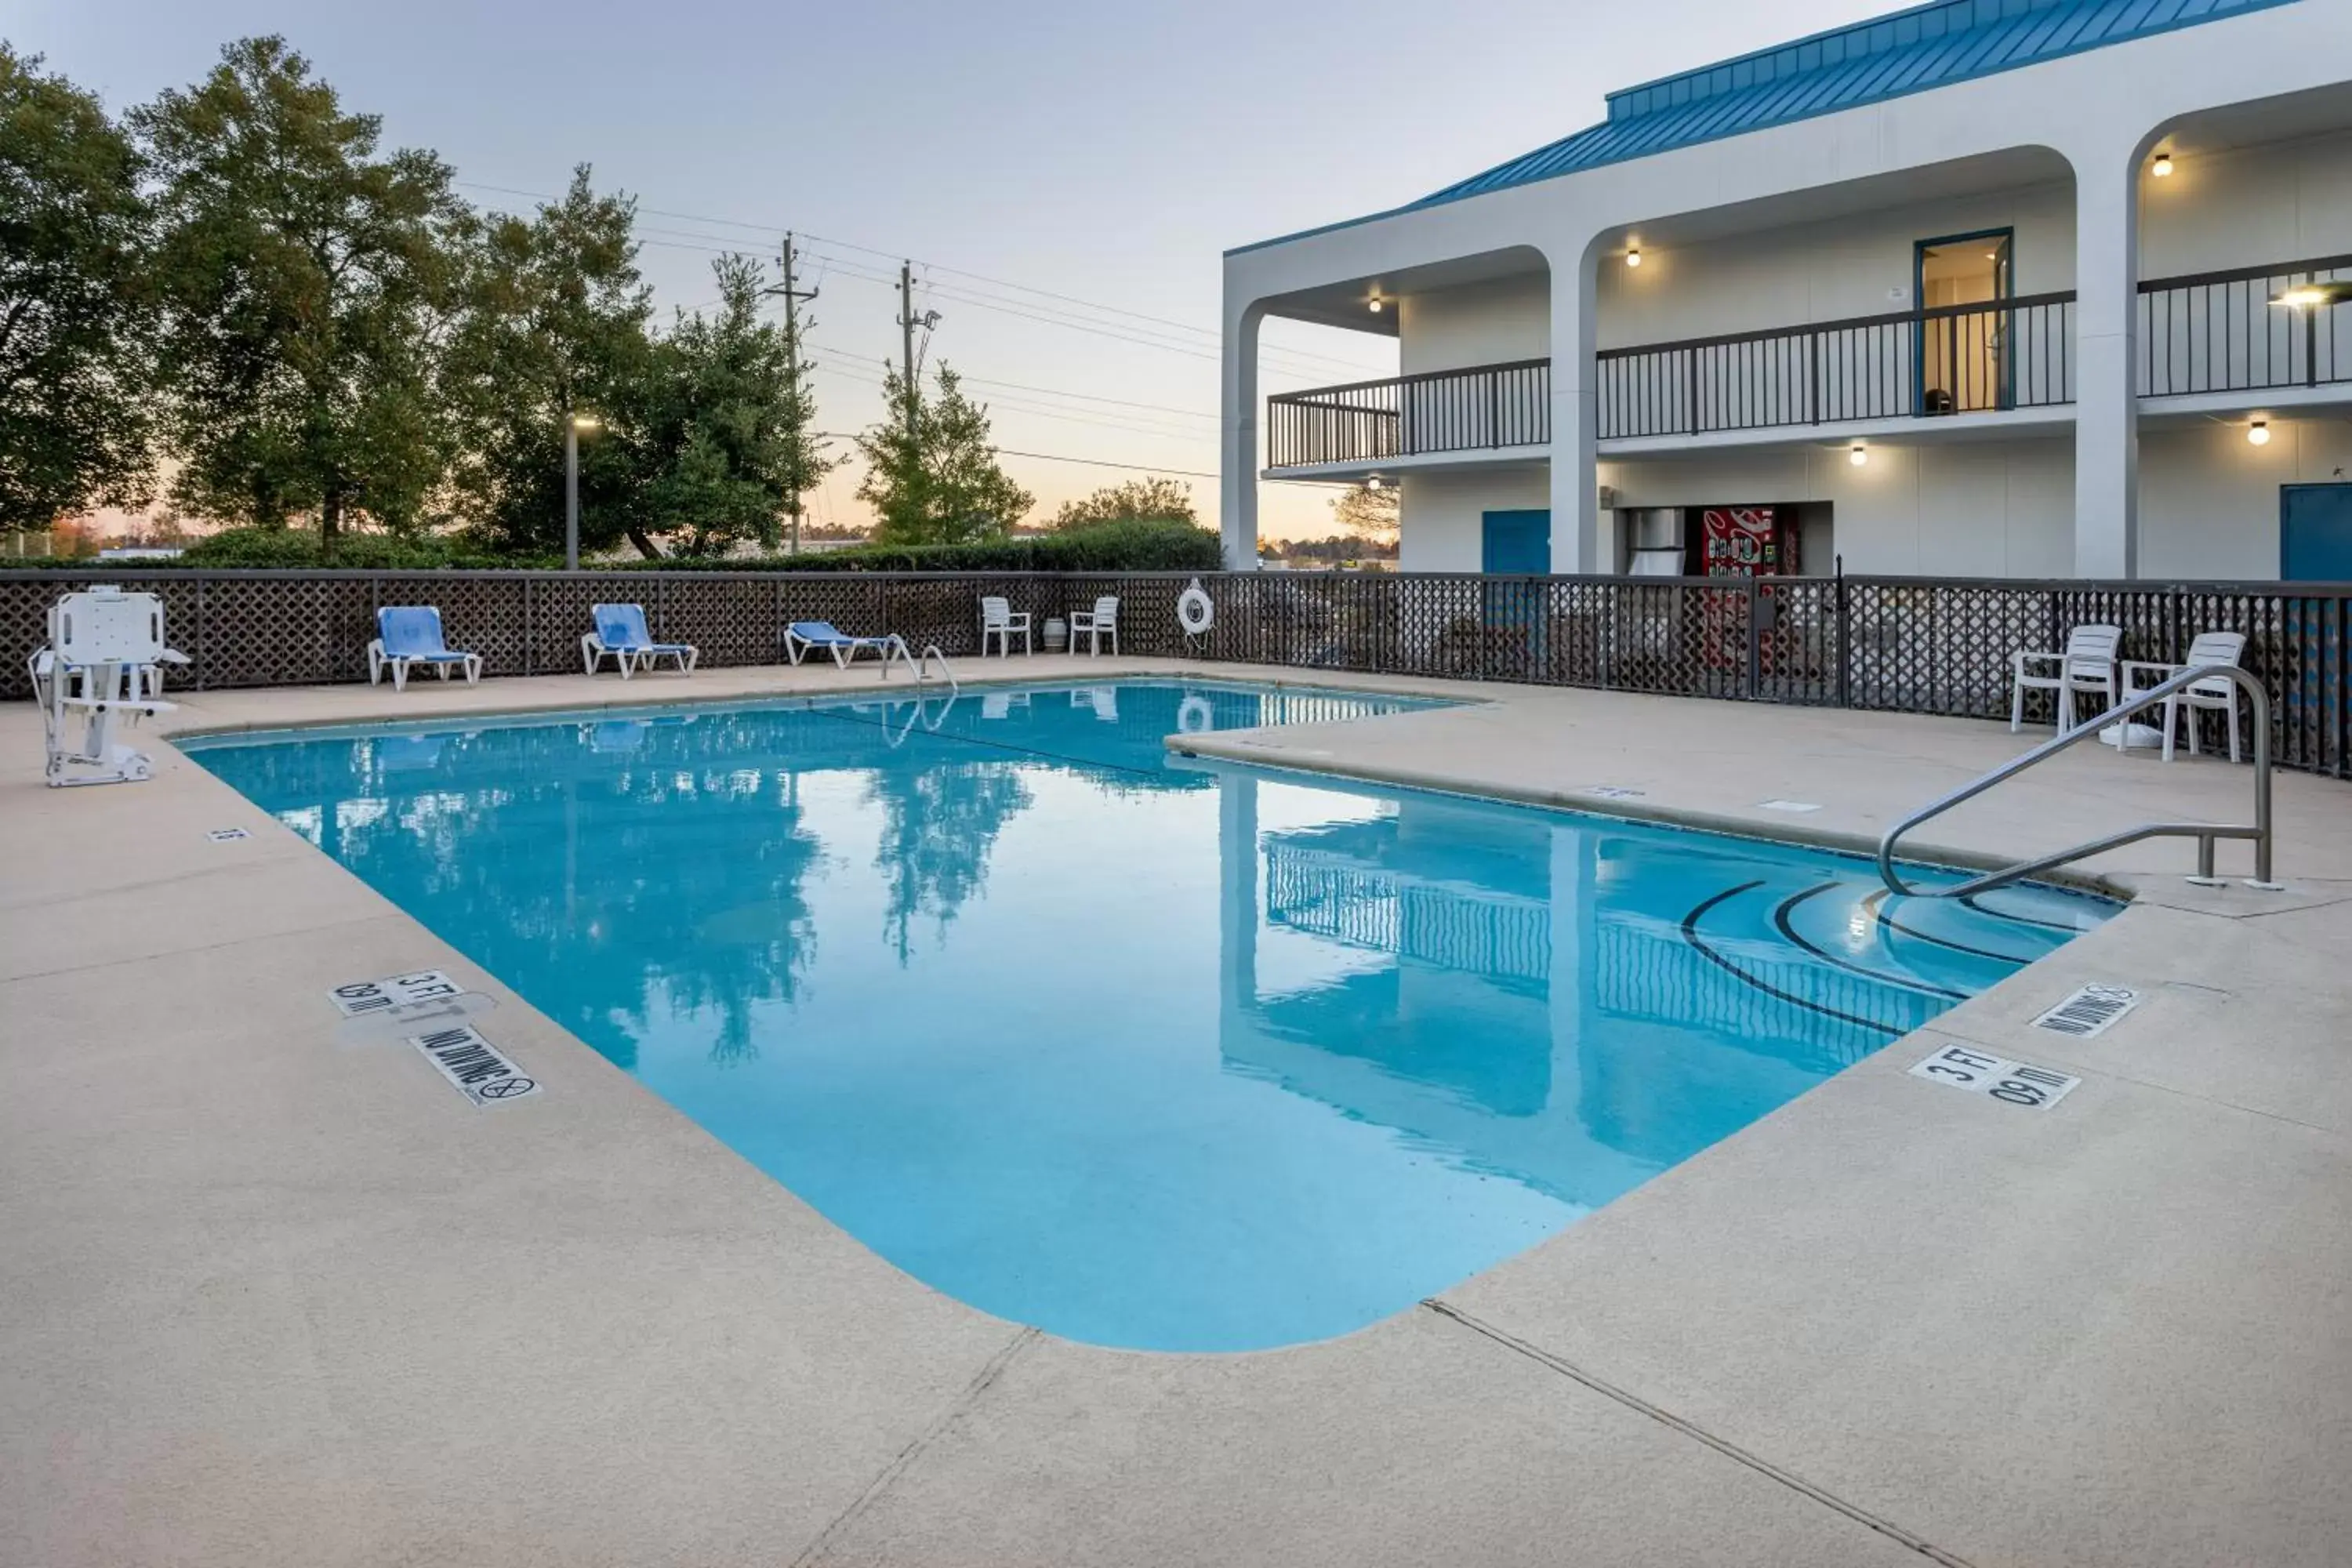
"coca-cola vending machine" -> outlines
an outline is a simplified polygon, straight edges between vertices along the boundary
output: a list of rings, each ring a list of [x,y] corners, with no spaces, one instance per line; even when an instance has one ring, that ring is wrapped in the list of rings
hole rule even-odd
[[[1748,578],[1795,575],[1801,567],[1798,521],[1780,508],[1762,507],[1707,507],[1701,511],[1702,574]],[[1747,594],[1708,592],[1704,608],[1706,658],[1715,668],[1727,669],[1745,666],[1748,656],[1750,600]],[[1756,590],[1755,607],[1759,628],[1769,629],[1777,620],[1768,587]],[[1759,658],[1769,664],[1768,650],[1759,648]]]
[[[1776,507],[1707,507],[1701,513],[1702,569],[1705,575],[1754,576],[1793,575],[1800,572],[1799,531],[1795,519]]]

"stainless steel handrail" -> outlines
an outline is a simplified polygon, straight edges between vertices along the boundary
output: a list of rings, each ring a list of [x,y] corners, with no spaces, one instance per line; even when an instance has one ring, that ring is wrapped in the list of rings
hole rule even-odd
[[[940,672],[947,679],[952,694],[960,696],[960,684],[947,658],[936,643],[925,645],[917,667],[917,680],[919,684],[927,678],[931,662],[936,658]]]
[[[2198,881],[2213,883],[2217,839],[2249,838],[2254,846],[2254,887],[2272,887],[2272,777],[2270,702],[2266,689],[2252,675],[2234,666],[2213,665],[2189,668],[2099,714],[1923,808],[1890,829],[1880,841],[1875,860],[1882,880],[1895,893],[1918,897],[1960,898],[2007,885],[2070,862],[2151,837],[2183,837],[2199,840]],[[2223,678],[2252,697],[2255,820],[2249,826],[2185,823],[2147,824],[1990,872],[1951,887],[1920,888],[1906,884],[1895,870],[1895,844],[1914,828],[2097,733],[2200,682]]]

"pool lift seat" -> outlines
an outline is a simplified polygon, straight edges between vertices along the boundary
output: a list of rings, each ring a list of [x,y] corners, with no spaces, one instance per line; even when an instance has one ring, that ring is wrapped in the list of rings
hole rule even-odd
[[[28,659],[37,700],[42,710],[47,749],[47,783],[53,787],[147,780],[153,773],[150,757],[117,739],[119,724],[175,709],[161,699],[163,665],[188,663],[186,656],[164,645],[163,600],[152,593],[126,593],[114,585],[97,585],[62,597],[47,612],[48,644]]]

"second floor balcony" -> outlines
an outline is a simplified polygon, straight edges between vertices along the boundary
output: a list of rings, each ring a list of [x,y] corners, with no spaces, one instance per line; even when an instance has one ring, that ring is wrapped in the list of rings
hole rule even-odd
[[[1600,351],[1594,363],[1598,439],[1631,442],[1895,419],[1956,417],[2066,405],[2075,401],[2075,295],[2067,291]],[[2209,397],[2352,385],[2352,255],[2143,281],[2138,289],[2137,388],[2142,398]],[[1273,471],[1357,467],[1410,458],[1510,452],[1548,446],[1551,438],[1550,361],[1538,358],[1278,395],[1268,399],[1266,466]]]

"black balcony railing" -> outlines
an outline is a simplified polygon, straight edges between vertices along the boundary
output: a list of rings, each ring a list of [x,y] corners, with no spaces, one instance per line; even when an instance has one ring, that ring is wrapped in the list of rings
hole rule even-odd
[[[2139,395],[2158,396],[2318,385],[2352,380],[2352,255],[2142,281],[2138,288]]]
[[[2050,405],[2072,402],[2073,292],[2058,293],[1601,351],[1597,356],[1598,435],[1602,438],[1665,436]]]
[[[1407,456],[1549,444],[1550,438],[1549,361],[1534,359],[1461,370],[1437,372],[1272,396],[1268,401],[1267,465],[1276,468],[1376,461]]]
[[[1639,438],[2049,406],[2074,402],[2075,294],[2064,292],[1604,350],[1596,354],[1596,426],[1600,439]],[[2278,389],[2352,382],[2352,255],[2147,280],[2138,285],[2137,392],[2145,396]],[[1268,466],[1280,468],[1549,443],[1549,361],[1537,359],[1288,394],[1269,399]]]

